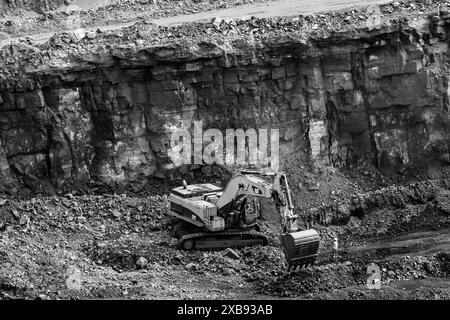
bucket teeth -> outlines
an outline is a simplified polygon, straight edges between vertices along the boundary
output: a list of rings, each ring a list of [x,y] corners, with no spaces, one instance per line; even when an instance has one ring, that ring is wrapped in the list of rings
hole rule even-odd
[[[288,267],[288,272],[293,271],[304,269],[307,269],[310,265],[311,267],[313,263],[302,263],[298,264],[289,264]]]

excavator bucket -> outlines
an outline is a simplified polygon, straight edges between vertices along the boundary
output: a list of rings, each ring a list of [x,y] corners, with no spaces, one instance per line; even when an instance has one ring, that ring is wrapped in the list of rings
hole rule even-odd
[[[312,265],[314,262],[318,253],[319,247],[320,238],[318,232],[312,229],[301,231],[296,232],[288,233],[281,235],[281,242],[284,249],[286,260],[289,266],[289,267],[294,266],[294,267]]]

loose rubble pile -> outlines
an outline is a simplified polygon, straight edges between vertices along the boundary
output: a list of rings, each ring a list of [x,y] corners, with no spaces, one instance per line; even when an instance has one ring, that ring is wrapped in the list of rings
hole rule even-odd
[[[84,28],[95,26],[101,21],[103,25],[109,25],[153,19],[174,16],[182,14],[191,14],[218,9],[223,9],[253,3],[270,1],[268,0],[222,0],[218,1],[202,0],[180,0],[176,1],[170,0],[115,0],[106,5],[94,7],[90,9],[76,8],[76,4],[72,4],[66,8],[56,5],[65,1],[60,0],[56,0],[55,4],[48,6],[37,4],[30,8],[41,14],[34,16],[24,18],[20,18],[20,10],[16,9],[11,9],[5,12],[8,16],[12,14],[11,18],[0,22],[0,31],[14,36],[25,34],[35,34],[41,32],[46,32],[56,30],[62,30]]]
[[[405,219],[397,220],[402,209],[381,207],[363,217],[354,216],[348,224],[316,225],[322,239],[321,250],[316,266],[288,273],[281,248],[275,239],[270,245],[213,251],[183,251],[178,248],[170,230],[175,221],[167,216],[167,198],[158,196],[136,197],[121,195],[77,195],[67,194],[63,196],[42,197],[26,200],[0,199],[0,294],[2,298],[58,299],[92,297],[152,298],[171,297],[244,297],[251,295],[282,297],[364,299],[383,298],[445,298],[449,293],[445,289],[420,287],[412,292],[396,288],[397,283],[415,281],[439,281],[446,283],[450,270],[449,253],[425,247],[429,255],[405,255],[416,250],[414,245],[402,249],[403,255],[393,249],[375,244],[371,234],[391,245],[401,231],[391,233],[374,223],[391,219],[389,224],[405,226]],[[425,203],[412,203],[407,205],[410,211],[404,217],[416,214],[415,220],[428,223],[432,228],[450,228],[450,217],[438,208],[448,205],[447,190],[439,188],[437,183],[432,183],[435,197],[426,198]],[[366,270],[373,261],[380,267],[382,289],[376,297],[365,289],[368,276]],[[357,196],[371,203],[377,203],[381,194],[411,194],[406,187],[393,187]],[[269,237],[276,239],[279,232],[271,217],[266,217],[262,228]],[[337,261],[332,258],[330,237],[338,233],[341,247]],[[422,230],[423,224],[418,223],[412,230]],[[194,286],[194,290],[184,289],[184,285]],[[427,213],[434,215],[434,221]],[[12,247],[20,249],[11,252]]]
[[[415,2],[397,2],[381,5],[378,14],[378,19],[372,25],[368,23],[374,14],[371,7],[351,10],[352,11],[326,12],[314,15],[291,17],[258,18],[254,17],[240,19],[214,18],[210,22],[188,23],[168,27],[164,26],[156,26],[146,21],[137,23],[131,27],[122,29],[119,33],[115,31],[107,31],[103,34],[96,36],[94,43],[105,41],[109,43],[118,41],[118,37],[136,41],[145,40],[145,44],[164,43],[172,42],[175,40],[200,37],[205,40],[215,39],[225,36],[229,39],[240,37],[250,37],[253,41],[264,40],[274,41],[274,38],[308,37],[324,39],[357,30],[363,31],[380,29],[389,25],[394,21],[407,23],[409,18],[413,20],[433,14],[444,15],[450,11],[450,2],[440,1],[427,2],[422,0]],[[0,31],[7,31],[0,28]]]
[[[368,275],[362,264],[356,264],[349,261],[342,264],[331,264],[320,266],[312,270],[300,271],[293,274],[285,275],[281,275],[268,281],[266,277],[262,276],[258,278],[259,289],[262,293],[285,297],[295,297],[301,294],[308,294],[312,295],[316,293],[330,292],[336,290],[353,286],[364,286],[367,282]],[[448,262],[448,256],[439,254],[431,257],[406,257],[399,260],[377,263],[381,269],[381,285],[388,285],[393,281],[397,281],[413,279],[424,279],[430,277],[448,277],[449,274],[446,265]]]
[[[404,175],[405,171],[416,172],[416,166],[447,164],[447,123],[441,114],[447,107],[444,78],[448,75],[435,58],[436,50],[446,60],[446,2],[431,2],[422,14],[401,5],[383,18],[381,27],[368,28],[363,19],[351,28],[341,16],[366,9],[290,18],[224,20],[218,18],[209,23],[194,23],[168,27],[160,27],[142,22],[117,31],[80,33],[59,33],[40,46],[27,39],[6,47],[0,53],[0,108],[5,120],[1,122],[0,168],[6,191],[25,186],[33,191],[45,182],[61,189],[77,183],[83,184],[91,179],[107,184],[130,184],[137,189],[154,177],[164,181],[192,176],[193,167],[180,174],[171,169],[169,150],[170,129],[180,125],[191,126],[193,117],[182,115],[188,111],[203,119],[205,127],[225,130],[230,123],[220,119],[229,119],[233,127],[280,127],[282,158],[287,158],[281,170],[303,167],[306,172],[310,163],[354,168],[363,165],[374,165],[395,175]],[[349,211],[343,203],[334,218],[328,215],[324,219],[345,219]],[[313,180],[304,185],[294,184],[294,188],[311,190],[320,188]],[[429,105],[435,106],[431,120],[427,121]],[[33,141],[23,147],[15,139]],[[395,49],[399,40],[406,53]],[[402,85],[392,87],[392,76]],[[346,196],[336,191],[335,197]],[[315,27],[323,19],[323,26]],[[372,179],[371,171],[366,177]]]
[[[336,200],[321,207],[312,209],[306,219],[325,225],[343,223],[347,223],[351,216],[357,216],[362,217],[372,211],[384,208],[391,208],[402,209],[406,208],[408,204],[424,204],[435,199],[440,189],[439,185],[442,181],[425,181],[423,182],[413,183],[407,186],[392,186],[371,192],[354,194],[345,199]],[[437,200],[436,206],[442,210],[442,201]]]
[[[105,25],[139,21],[146,28],[140,27],[139,34],[146,34],[145,39],[153,43],[187,37],[196,37],[209,38],[213,36],[224,35],[228,37],[245,35],[256,39],[269,37],[275,30],[277,37],[288,35],[293,36],[310,34],[314,37],[327,37],[357,29],[378,29],[396,20],[406,23],[409,18],[414,19],[421,15],[439,12],[444,14],[449,11],[450,2],[421,0],[392,2],[375,7],[356,9],[348,11],[325,12],[314,15],[290,17],[257,18],[253,17],[241,19],[215,18],[207,23],[190,23],[169,27],[160,27],[154,30],[148,30],[152,18],[164,17],[181,14],[192,13],[231,6],[235,6],[254,2],[251,0],[214,2],[204,1],[197,2],[185,0],[186,1],[160,1],[153,4],[149,2],[142,4],[138,1],[129,1],[119,2],[93,10],[68,12],[49,12],[34,18],[28,18],[23,20],[0,22],[0,32],[11,35],[29,34],[33,32],[42,32],[54,30],[62,30],[86,28],[95,25],[100,21]],[[140,37],[131,37],[136,41]],[[134,27],[131,32],[136,33]],[[268,0],[258,0],[263,2]]]
[[[18,224],[26,229],[44,228],[49,225],[68,230],[75,230],[81,226],[88,225],[103,232],[129,232],[129,229],[135,230],[142,229],[153,231],[160,230],[166,222],[167,198],[158,196],[143,198],[128,197],[124,194],[107,196],[75,196],[68,194],[63,197],[58,196],[38,198],[32,198],[26,201],[17,201],[4,199],[0,200],[0,230]],[[124,221],[125,225],[120,226],[121,230],[109,230],[108,220]]]

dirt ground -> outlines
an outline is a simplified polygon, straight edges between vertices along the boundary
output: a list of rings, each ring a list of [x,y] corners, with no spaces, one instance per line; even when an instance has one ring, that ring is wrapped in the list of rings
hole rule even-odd
[[[166,215],[168,202],[165,195],[152,195],[140,196],[121,194],[43,196],[24,200],[0,198],[0,297],[4,299],[16,298],[37,299],[74,299],[109,298],[132,299],[405,299],[450,299],[450,193],[448,180],[432,180],[386,187],[377,189],[351,182],[350,178],[336,173],[329,173],[326,179],[321,176],[314,177],[322,187],[295,191],[296,199],[306,199],[299,207],[303,216],[321,235],[321,246],[318,260],[314,266],[305,269],[288,272],[277,236],[278,230],[275,216],[265,216],[262,227],[270,239],[269,245],[236,249],[237,258],[224,257],[224,251],[183,251],[177,248],[170,231],[174,221]],[[353,204],[347,215],[332,219],[314,216],[319,203],[334,203],[328,191],[331,188],[352,194]],[[381,289],[368,289],[368,268],[373,262],[380,268]],[[338,256],[333,256],[332,245],[334,234],[340,239]],[[354,199],[366,199],[365,210],[355,205]],[[394,197],[398,202],[389,201]]]

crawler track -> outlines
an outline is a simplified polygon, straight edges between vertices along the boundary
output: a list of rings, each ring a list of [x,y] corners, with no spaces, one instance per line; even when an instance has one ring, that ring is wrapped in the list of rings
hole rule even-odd
[[[262,234],[258,232],[252,231],[250,232],[223,232],[217,233],[199,232],[185,235],[180,238],[178,242],[180,247],[187,250],[202,249],[238,248],[240,248],[255,245],[264,245],[268,244],[268,239]]]

